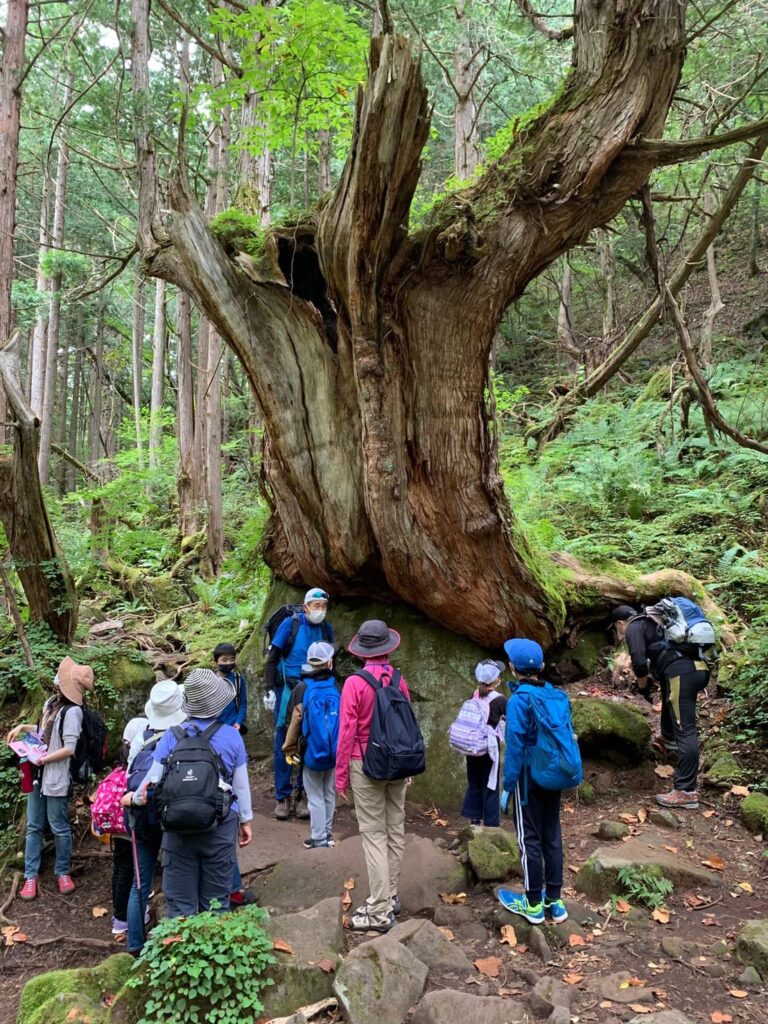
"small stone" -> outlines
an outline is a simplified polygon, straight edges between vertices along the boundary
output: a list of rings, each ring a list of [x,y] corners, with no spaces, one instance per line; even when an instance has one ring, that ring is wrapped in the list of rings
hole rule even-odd
[[[477,1024],[517,1024],[526,1020],[527,1016],[523,1006],[509,999],[490,996],[481,996],[448,989],[428,992],[418,1005],[411,1020],[411,1024]]]
[[[459,926],[457,930],[459,938],[465,942],[485,942],[488,938],[488,930],[479,922],[472,922]]]
[[[627,825],[621,822],[611,821],[602,821],[599,826],[596,833],[597,837],[604,840],[620,840],[629,834],[629,829]]]
[[[587,981],[587,988],[601,998],[623,1004],[653,1002],[655,997],[652,990],[639,986],[630,986],[622,987],[623,983],[628,982],[633,976],[628,972],[622,971],[605,976],[594,978]]]
[[[463,905],[452,905],[440,904],[434,908],[432,920],[436,926],[443,926],[451,928],[474,921],[474,912],[471,906]]]
[[[552,958],[552,952],[541,930],[537,927],[532,927],[528,942],[531,951],[541,959],[544,963],[548,963]]]
[[[747,828],[755,833],[768,834],[768,795],[761,793],[753,793],[743,800],[740,807],[741,818]]]
[[[682,825],[682,820],[673,810],[667,809],[652,809],[649,814],[650,822],[662,828],[679,829]]]
[[[682,959],[686,953],[684,940],[676,936],[663,936],[660,943],[662,951],[668,956],[677,959]]]
[[[695,1024],[691,1019],[680,1011],[676,1010],[666,1010],[658,1013],[638,1015],[631,1018],[627,1024]]]
[[[697,967],[708,976],[716,979],[724,977],[727,973],[726,967],[721,963],[715,962],[713,963],[698,963]]]
[[[434,845],[439,849],[447,850],[449,847],[448,841],[442,836],[437,836],[433,841]]]
[[[594,804],[596,799],[595,789],[591,783],[585,781],[581,783],[577,790],[579,802],[584,805],[587,806]]]
[[[768,919],[758,919],[746,923],[737,938],[736,947],[737,954],[742,963],[755,967],[762,977],[768,977]]]
[[[575,993],[573,988],[553,977],[549,976],[540,979],[529,994],[528,999],[529,1006],[534,1016],[540,1019],[548,1018],[556,1007],[569,1008]]]
[[[745,986],[759,988],[762,986],[762,979],[759,973],[752,965],[746,967],[738,979],[739,983]]]
[[[571,1016],[570,1009],[564,1006],[555,1006],[551,1014],[547,1019],[547,1024],[570,1024],[571,1020]]]
[[[732,951],[731,949],[725,941],[721,939],[716,941],[710,948],[709,951],[712,955],[721,956],[729,955]]]

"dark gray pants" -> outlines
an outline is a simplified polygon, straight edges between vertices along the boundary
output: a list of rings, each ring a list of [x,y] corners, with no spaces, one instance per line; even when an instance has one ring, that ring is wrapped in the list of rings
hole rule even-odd
[[[220,911],[228,910],[236,855],[235,844],[238,827],[237,815],[233,813],[212,832],[197,835],[164,833],[162,847],[163,889],[169,918],[186,917],[210,909],[212,900],[218,901]]]

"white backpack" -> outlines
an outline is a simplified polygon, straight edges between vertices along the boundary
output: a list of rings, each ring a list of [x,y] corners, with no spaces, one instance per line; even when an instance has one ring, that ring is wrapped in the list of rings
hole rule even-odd
[[[493,737],[494,747],[498,746],[498,729],[488,726],[491,702],[500,695],[492,692],[485,698],[474,696],[463,703],[455,720],[450,727],[448,735],[451,748],[466,756],[481,756],[490,754],[489,746],[490,738]]]

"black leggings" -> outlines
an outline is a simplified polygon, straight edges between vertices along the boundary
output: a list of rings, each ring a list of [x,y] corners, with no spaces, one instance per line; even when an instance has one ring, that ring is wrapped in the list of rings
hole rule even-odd
[[[119,838],[113,837],[111,841],[113,854],[112,889],[113,912],[114,916],[118,921],[125,922],[127,918],[128,900],[134,876],[133,861],[131,843],[128,838]]]
[[[672,664],[661,680],[662,711],[660,724],[662,736],[677,743],[677,762],[674,778],[674,789],[686,792],[696,791],[699,765],[699,743],[696,722],[696,703],[698,694],[706,688],[711,674],[702,663],[685,660]]]

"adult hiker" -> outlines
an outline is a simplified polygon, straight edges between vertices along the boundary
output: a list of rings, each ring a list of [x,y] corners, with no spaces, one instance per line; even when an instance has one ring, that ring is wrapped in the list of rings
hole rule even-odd
[[[27,823],[24,864],[24,883],[19,893],[21,900],[33,900],[38,894],[38,875],[41,865],[43,844],[47,824],[53,834],[55,851],[55,871],[59,894],[70,895],[76,888],[71,876],[72,838],[68,807],[71,784],[70,764],[83,728],[83,706],[85,693],[94,689],[94,674],[90,666],[76,664],[70,656],[60,662],[54,681],[55,691],[43,706],[39,725],[26,723],[18,725],[7,734],[9,744],[25,733],[38,733],[48,751],[38,759],[32,788],[27,797]]]
[[[560,814],[561,791],[580,784],[583,774],[581,758],[572,722],[568,697],[541,678],[545,660],[541,646],[531,639],[516,638],[506,641],[504,646],[514,678],[506,709],[506,744],[502,809],[507,810],[510,799],[514,801],[515,824],[524,877],[524,891],[520,893],[507,889],[498,890],[497,896],[504,907],[534,924],[543,924],[548,913],[555,923],[566,921],[568,914],[561,896],[563,881],[563,857]]]
[[[464,703],[449,732],[449,741],[452,748],[466,756],[467,787],[460,814],[474,824],[497,828],[500,823],[499,795],[501,778],[500,761],[500,749],[507,698],[498,692],[504,664],[491,660],[485,660],[477,665],[474,673],[477,686],[471,698]]]
[[[231,643],[223,642],[217,645],[213,652],[215,671],[233,685],[235,692],[234,698],[220,714],[218,720],[244,733],[247,731],[246,723],[248,706],[247,681],[245,674],[238,669],[236,662],[236,649]]]
[[[123,799],[123,806],[127,808],[126,820],[132,843],[132,879],[127,908],[127,951],[137,957],[144,947],[148,903],[162,843],[162,831],[151,795],[142,806],[133,806],[133,795],[142,787],[153,764],[155,748],[166,731],[183,723],[187,717],[183,704],[184,691],[173,679],[157,682],[152,688],[145,706],[146,726],[134,735],[128,755],[128,790]]]
[[[274,815],[278,820],[287,820],[292,810],[301,819],[309,818],[308,804],[303,789],[301,768],[289,765],[283,753],[288,721],[288,709],[291,693],[300,681],[302,667],[306,662],[309,645],[318,642],[333,643],[333,629],[327,621],[328,593],[320,588],[314,587],[306,592],[302,607],[283,606],[281,620],[271,638],[265,669],[265,687],[264,708],[274,714],[275,725],[273,763],[275,799],[276,803]]]
[[[348,653],[364,661],[364,668],[346,679],[342,692],[340,727],[336,763],[336,791],[345,800],[351,785],[364,853],[369,883],[369,895],[364,905],[351,916],[349,926],[352,930],[387,932],[401,911],[398,888],[405,843],[405,795],[410,776],[424,770],[424,744],[410,706],[410,694],[405,680],[388,658],[400,645],[400,634],[380,620],[370,620],[363,623],[348,645]],[[394,722],[397,735],[389,733]],[[395,712],[387,715],[387,704]]]
[[[163,831],[162,845],[163,889],[169,918],[187,916],[211,909],[228,910],[235,860],[235,839],[242,847],[252,842],[252,808],[245,747],[238,731],[218,721],[218,716],[234,697],[234,688],[227,680],[207,669],[195,669],[186,677],[183,701],[187,721],[167,730],[155,747],[152,764],[142,785],[133,796],[133,802],[140,805],[145,802],[148,786],[155,786],[154,803]]]
[[[308,799],[310,819],[310,837],[303,842],[306,849],[334,847],[332,831],[335,808],[335,768],[340,716],[340,696],[333,673],[334,647],[331,643],[320,642],[309,645],[307,661],[302,670],[302,680],[293,691],[289,707],[289,722],[283,752],[290,764],[298,762],[302,764],[304,788]]]
[[[663,807],[694,810],[698,808],[697,780],[699,765],[699,743],[696,719],[696,703],[698,695],[708,684],[711,675],[707,663],[686,645],[673,643],[667,639],[660,621],[646,610],[640,614],[633,606],[621,605],[613,609],[611,616],[618,637],[627,643],[638,692],[650,702],[654,678],[659,684],[662,706],[660,720],[661,741],[667,750],[677,754],[672,791],[656,795],[656,802]]]

